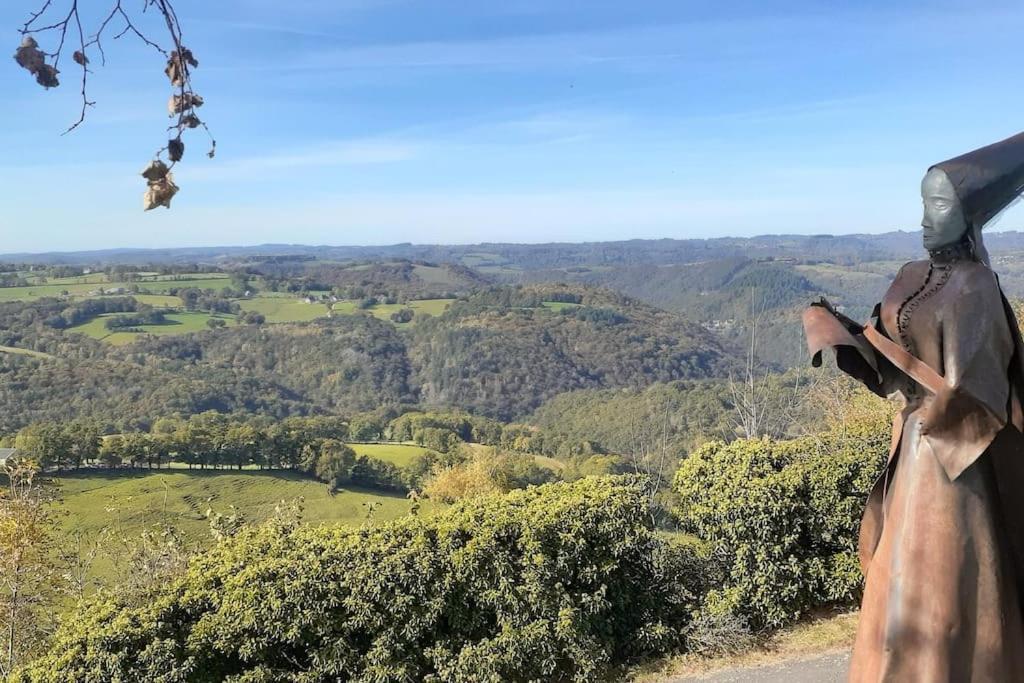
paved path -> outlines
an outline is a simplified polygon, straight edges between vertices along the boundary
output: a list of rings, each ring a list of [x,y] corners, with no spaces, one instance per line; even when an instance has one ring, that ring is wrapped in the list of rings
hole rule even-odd
[[[848,651],[841,651],[806,659],[788,661],[761,667],[722,670],[697,677],[689,677],[668,679],[665,683],[835,683],[845,683],[849,658]]]

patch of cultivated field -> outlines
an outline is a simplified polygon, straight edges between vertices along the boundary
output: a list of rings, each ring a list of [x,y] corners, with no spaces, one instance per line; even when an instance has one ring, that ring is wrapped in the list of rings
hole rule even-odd
[[[185,304],[178,296],[149,294],[132,294],[131,296],[136,299],[139,303],[149,305],[158,308],[181,308]]]
[[[60,476],[60,506],[67,514],[62,523],[68,531],[96,532],[115,523],[128,532],[138,531],[155,524],[171,524],[189,538],[204,539],[208,534],[207,510],[226,512],[234,505],[248,521],[259,522],[269,518],[281,501],[302,500],[304,520],[311,523],[344,522],[358,524],[367,520],[367,510],[363,503],[380,503],[373,515],[374,520],[394,519],[408,513],[412,503],[403,495],[358,489],[344,490],[332,495],[325,484],[295,473],[247,471],[239,473],[223,471],[180,470],[92,471]]]
[[[107,282],[107,275],[104,273],[92,273],[87,275],[75,276],[60,278],[45,278],[39,275],[32,276],[25,278],[34,284],[47,284],[56,285],[79,284],[98,284]],[[46,282],[41,282],[44,278]]]
[[[209,274],[197,279],[188,279],[148,281],[141,281],[137,283],[139,287],[153,293],[165,293],[171,289],[190,288],[205,290],[209,289],[219,293],[223,289],[231,286],[228,277],[216,277],[217,274]]]
[[[140,281],[145,282],[168,282],[198,280],[225,280],[230,278],[230,275],[226,273],[201,273],[187,274],[189,273],[161,275],[156,273],[139,273]],[[227,283],[221,283],[221,287]]]
[[[49,354],[32,350],[7,346],[0,346],[0,353],[4,353],[14,355],[21,355],[45,359],[51,359],[54,357]]]
[[[342,523],[356,525],[395,519],[409,514],[412,504],[405,496],[360,489],[342,490],[332,495],[325,484],[291,472],[242,472],[177,470],[91,471],[60,476],[59,483],[62,532],[66,540],[79,533],[86,539],[94,538],[105,529],[116,530],[115,538],[136,542],[144,531],[169,525],[179,532],[187,546],[195,547],[212,543],[206,510],[230,514],[233,505],[248,523],[260,523],[274,515],[275,508],[284,502],[301,501],[303,522],[314,524]],[[95,574],[105,578],[114,572],[109,558],[100,558],[94,568]],[[419,514],[427,514],[433,507],[429,501],[422,501]],[[371,518],[369,505],[374,507]]]
[[[0,287],[0,302],[7,301],[28,301],[45,297],[59,297],[65,294],[78,297],[87,297],[91,292],[101,288],[128,287],[127,283],[115,283],[98,285],[94,284],[78,283],[80,284],[56,284],[34,285],[22,287]]]
[[[328,305],[321,303],[307,303],[303,300],[293,298],[275,297],[256,297],[251,299],[239,300],[238,302],[243,311],[254,311],[263,315],[268,323],[300,322],[308,321],[327,316],[329,312]]]
[[[412,309],[417,316],[424,315],[441,315],[455,299],[424,299],[410,301],[405,304],[381,304],[365,309],[359,309],[359,302],[354,300],[340,301],[334,304],[333,311],[344,314],[353,314],[363,310],[382,320],[390,321],[390,316],[397,311],[407,308]]]
[[[421,265],[418,264],[413,267],[414,274],[422,280],[430,284],[447,285],[458,285],[459,281],[457,277],[453,276],[450,270],[442,267]]]
[[[166,314],[167,323],[160,325],[146,325],[138,327],[143,333],[157,335],[166,335],[185,334],[209,329],[206,322],[212,318],[222,319],[229,327],[237,323],[234,316],[219,314],[213,315],[201,312],[177,312]],[[117,345],[129,344],[140,338],[141,333],[108,330],[105,325],[108,318],[124,315],[115,313],[101,315],[83,324],[70,328],[69,331],[85,334],[93,338]]]
[[[400,467],[408,466],[421,455],[434,452],[429,449],[418,445],[385,443],[386,444],[370,443],[350,443],[349,445],[359,456],[365,456],[388,462]]]
[[[570,308],[577,308],[582,304],[571,303],[565,302],[545,301],[541,303],[543,307],[558,313],[562,310]]]
[[[122,296],[130,296],[130,287],[137,286],[144,294],[167,295],[171,289],[194,288],[219,292],[231,284],[225,274],[220,277],[215,274],[205,274],[201,277],[191,278],[176,275],[179,279],[170,279],[152,280],[144,279],[134,282],[79,282],[57,283],[51,281],[46,284],[34,284],[22,287],[0,287],[0,302],[9,301],[27,301],[45,297],[58,297],[66,295],[76,298],[88,298],[94,296],[100,290],[107,292],[116,289],[124,289]],[[74,280],[82,278],[66,278],[66,280]],[[154,276],[168,278],[176,276]]]

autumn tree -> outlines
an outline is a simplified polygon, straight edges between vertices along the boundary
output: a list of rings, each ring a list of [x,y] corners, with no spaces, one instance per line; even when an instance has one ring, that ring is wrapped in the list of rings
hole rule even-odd
[[[54,521],[49,493],[41,481],[38,467],[33,461],[15,460],[6,462],[0,470],[0,479],[5,485],[0,494],[0,648],[0,679],[8,676],[13,670],[26,661],[47,636],[51,625],[54,573],[51,533]]]

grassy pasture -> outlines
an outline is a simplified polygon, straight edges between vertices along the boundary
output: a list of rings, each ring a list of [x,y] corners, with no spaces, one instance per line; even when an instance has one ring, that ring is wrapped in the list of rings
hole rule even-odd
[[[257,297],[238,301],[243,311],[254,311],[263,315],[268,323],[302,322],[328,316],[329,311],[327,305],[320,303],[307,303],[303,300],[293,298],[275,297]]]
[[[410,308],[418,315],[432,315],[436,316],[442,314],[454,299],[426,299],[409,301],[405,304],[379,304],[364,310],[381,320],[390,321],[390,316],[394,313],[405,308]],[[336,302],[333,307],[333,311],[344,314],[354,314],[359,312],[358,302],[354,300]],[[415,316],[412,322],[416,322]]]
[[[46,278],[46,284],[58,285],[79,284],[100,284],[108,282],[106,273],[92,273],[87,275],[75,276],[60,278]],[[33,284],[45,284],[40,281],[45,277],[41,275],[32,275],[26,279]]]
[[[335,523],[359,525],[367,522],[368,504],[378,504],[371,520],[375,522],[396,519],[409,513],[412,503],[402,495],[359,489],[342,490],[331,496],[326,485],[295,473],[256,471],[237,472],[186,470],[93,471],[70,474],[59,478],[61,526],[58,544],[68,547],[73,534],[81,534],[85,539],[94,538],[107,527],[132,543],[145,530],[168,524],[179,532],[188,546],[199,547],[212,542],[206,510],[228,513],[233,505],[249,523],[259,523],[271,517],[277,505],[301,499],[303,522],[317,525]],[[93,574],[101,578],[111,578],[115,572],[109,558],[101,556],[93,567]],[[420,514],[429,512],[433,506],[429,501],[422,501]]]
[[[139,273],[139,280],[143,282],[168,282],[198,280],[226,280],[230,278],[230,275],[226,273],[207,273],[185,274],[176,274],[162,275],[155,273]]]
[[[11,301],[28,301],[45,297],[61,297],[66,292],[68,296],[79,298],[89,298],[97,295],[92,293],[100,289],[107,290],[120,288],[126,290],[125,296],[131,295],[129,290],[133,286],[138,286],[145,294],[158,295],[167,295],[171,289],[186,288],[210,289],[219,292],[230,283],[227,277],[216,277],[217,274],[205,274],[201,277],[172,280],[142,280],[135,282],[79,282],[36,284],[23,287],[0,287],[0,302]],[[82,278],[65,278],[65,280],[77,280]],[[155,276],[166,278],[174,276]],[[94,276],[82,276],[88,278]]]
[[[576,308],[580,307],[582,304],[570,303],[566,302],[544,301],[541,306],[554,312],[559,312],[565,309]]]
[[[6,346],[0,346],[0,353],[4,353],[14,355],[21,355],[44,359],[53,359],[52,355],[45,353],[28,349]]]
[[[430,284],[447,285],[455,286],[459,283],[458,279],[446,268],[435,266],[415,265],[413,268],[414,274],[422,280]]]
[[[145,325],[139,327],[145,334],[164,335],[185,334],[208,329],[207,322],[210,318],[218,318],[224,320],[229,327],[237,322],[233,316],[219,314],[213,315],[201,312],[178,312],[166,314],[168,323],[161,325]],[[116,345],[128,344],[140,338],[141,333],[108,330],[105,326],[106,319],[124,314],[104,314],[85,323],[71,328],[67,331],[85,334],[90,337]]]
[[[152,524],[167,523],[179,529],[188,537],[202,540],[209,534],[205,510],[226,511],[234,504],[250,522],[260,522],[272,516],[276,505],[283,501],[303,499],[303,520],[312,523],[344,522],[358,524],[366,520],[366,510],[361,503],[374,501],[380,504],[373,517],[377,520],[393,519],[408,514],[411,504],[404,496],[359,489],[343,490],[332,496],[325,484],[295,473],[258,471],[233,472],[177,470],[91,471],[60,476],[60,507],[66,514],[62,525],[69,531],[97,532],[116,521],[127,531],[139,531]],[[116,512],[107,511],[114,506]]]
[[[420,455],[433,452],[429,449],[418,445],[388,443],[384,444],[370,443],[350,443],[350,447],[360,456],[365,456],[388,462],[400,467],[408,466]]]
[[[158,308],[180,308],[184,306],[183,301],[178,296],[147,294],[133,294],[132,297],[142,304],[146,304]]]

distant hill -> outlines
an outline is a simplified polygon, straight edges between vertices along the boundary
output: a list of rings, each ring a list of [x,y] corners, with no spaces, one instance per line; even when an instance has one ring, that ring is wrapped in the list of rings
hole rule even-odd
[[[0,353],[0,434],[34,421],[97,417],[125,425],[148,425],[155,417],[172,413],[187,415],[209,410],[263,414],[274,417],[325,412],[343,414],[404,405],[450,406],[501,419],[521,419],[551,397],[570,390],[620,387],[641,388],[657,382],[722,376],[737,364],[737,357],[715,334],[683,318],[606,290],[577,286],[495,286],[457,300],[445,311],[404,330],[364,312],[301,323],[244,325],[203,332],[141,339],[127,346],[116,347],[33,323],[10,343],[52,351],[52,359]],[[46,303],[0,303],[0,318],[16,322]]]
[[[827,235],[768,235],[746,238],[630,240],[607,242],[530,244],[488,243],[465,245],[402,244],[382,246],[350,246],[271,244],[251,246],[195,247],[156,249],[116,249],[70,252],[0,254],[0,260],[23,263],[62,264],[221,263],[300,256],[329,261],[423,260],[438,263],[458,263],[483,270],[561,268],[582,265],[677,264],[732,258],[790,258],[850,263],[868,260],[909,259],[920,253],[920,233],[899,231],[879,234]],[[1024,233],[1009,231],[988,236],[997,249],[1024,249]]]
[[[641,388],[656,382],[723,376],[736,366],[737,356],[716,335],[686,319],[609,291],[590,288],[545,285],[494,289],[476,294],[451,306],[445,314],[417,325],[409,351],[422,402],[432,405],[456,405],[484,415],[506,420],[521,417],[559,393],[581,389],[618,387]]]

